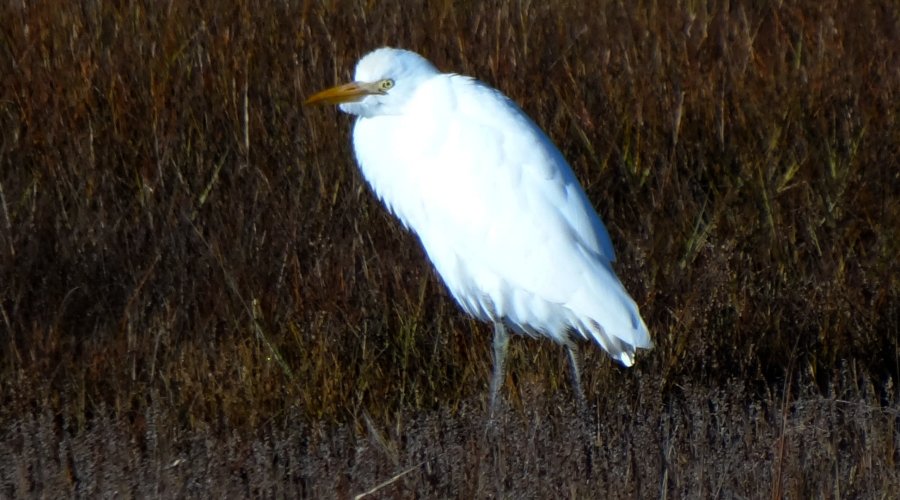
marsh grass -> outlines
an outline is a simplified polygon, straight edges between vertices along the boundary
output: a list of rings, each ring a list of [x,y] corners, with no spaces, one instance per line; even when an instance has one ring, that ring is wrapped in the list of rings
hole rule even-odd
[[[375,495],[480,496],[792,496],[890,496],[900,483],[898,228],[900,224],[900,13],[893,2],[871,0],[847,8],[838,2],[602,2],[588,9],[578,2],[397,3],[111,2],[5,2],[0,16],[0,496],[126,495],[351,496],[391,480]],[[349,77],[359,55],[384,44],[414,48],[444,69],[475,75],[512,96],[556,141],[607,223],[620,258],[616,269],[640,305],[656,344],[630,371],[617,367],[596,349],[586,349],[584,377],[598,441],[584,448],[573,413],[565,354],[551,343],[517,338],[511,346],[501,438],[492,446],[483,439],[490,331],[457,311],[415,242],[374,200],[355,169],[348,139],[350,120],[331,109],[303,109],[303,96]]]

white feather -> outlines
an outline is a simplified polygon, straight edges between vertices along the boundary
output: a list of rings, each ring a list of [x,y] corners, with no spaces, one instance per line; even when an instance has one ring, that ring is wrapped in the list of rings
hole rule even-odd
[[[468,313],[484,321],[502,320],[520,332],[548,337],[565,344],[572,333],[595,341],[621,364],[632,365],[636,348],[652,348],[650,337],[636,305],[610,267],[616,256],[607,231],[559,150],[518,106],[498,91],[468,77],[439,73],[428,61],[414,53],[395,49],[380,49],[361,59],[356,70],[356,81],[371,82],[389,78],[397,83],[388,93],[341,105],[343,110],[358,115],[353,132],[354,150],[363,174],[376,194],[404,225],[417,234],[430,260],[457,302]]]

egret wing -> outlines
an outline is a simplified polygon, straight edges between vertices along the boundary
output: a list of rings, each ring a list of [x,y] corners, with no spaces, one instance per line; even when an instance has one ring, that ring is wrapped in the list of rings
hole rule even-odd
[[[404,223],[418,234],[429,256],[455,298],[469,312],[485,320],[499,314],[526,330],[533,329],[556,335],[568,327],[591,330],[590,321],[633,345],[650,344],[636,307],[609,266],[615,255],[607,232],[565,160],[549,139],[517,106],[499,92],[464,76],[442,75],[421,86],[404,115],[359,119],[354,130],[355,148],[362,171],[380,198]]]

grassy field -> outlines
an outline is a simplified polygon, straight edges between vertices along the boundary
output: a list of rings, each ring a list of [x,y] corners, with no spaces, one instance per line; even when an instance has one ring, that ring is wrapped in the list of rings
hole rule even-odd
[[[900,8],[894,0],[762,2],[515,2],[334,2],[105,2],[3,2],[0,6],[0,497],[120,496],[125,497],[350,497],[371,490],[374,497],[721,497],[782,498],[892,497],[900,487]],[[609,229],[619,256],[617,271],[640,306],[656,345],[630,369],[619,368],[597,348],[585,349],[584,384],[592,411],[589,431],[576,416],[563,349],[547,341],[513,338],[503,395],[506,409],[493,439],[485,433],[491,328],[468,320],[452,302],[416,243],[372,198],[355,166],[349,140],[351,119],[330,108],[302,108],[304,96],[350,77],[357,57],[383,44],[415,49],[444,70],[474,75],[510,95],[544,128],[569,160]]]

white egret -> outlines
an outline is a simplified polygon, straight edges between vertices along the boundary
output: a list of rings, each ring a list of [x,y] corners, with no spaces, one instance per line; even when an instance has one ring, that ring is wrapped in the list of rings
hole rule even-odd
[[[561,153],[540,128],[508,97],[471,77],[439,72],[428,60],[411,51],[383,47],[364,56],[356,65],[354,82],[324,90],[309,97],[305,103],[339,104],[342,111],[357,116],[352,132],[355,155],[363,175],[387,209],[419,237],[424,250],[457,303],[468,314],[494,325],[493,347],[494,361],[489,395],[492,415],[503,377],[509,326],[517,333],[548,337],[568,348],[573,386],[583,408],[577,338],[593,340],[623,366],[632,366],[636,349],[653,347],[637,306],[612,270],[615,254],[608,232]]]

